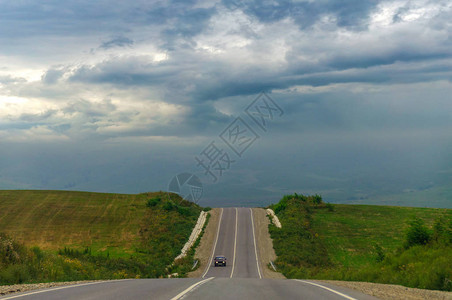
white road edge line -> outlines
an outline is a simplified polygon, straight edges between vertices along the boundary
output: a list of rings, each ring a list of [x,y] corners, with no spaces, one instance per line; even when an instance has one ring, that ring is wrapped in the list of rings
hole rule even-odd
[[[189,287],[174,297],[170,299],[172,300],[176,300],[180,299],[195,288],[213,279],[214,279],[214,277],[210,277],[210,278],[205,279],[194,284]]]
[[[3,300],[10,299],[18,298],[27,296],[37,294],[54,291],[64,289],[84,286],[97,284],[111,282],[116,282],[120,281],[131,280],[132,279],[121,279],[123,280],[119,280],[103,281],[95,282],[80,284],[71,285],[55,288],[43,290],[36,291],[24,294],[16,295],[4,298],[0,298],[1,299]]]
[[[357,299],[344,294],[327,287],[323,286],[322,285],[307,281],[296,279],[295,280],[297,281],[313,285],[327,290],[343,297],[350,300],[357,300]]]
[[[233,262],[232,269],[230,277],[231,279],[233,276],[235,264],[236,254],[237,236],[238,217],[238,210],[239,209],[235,208],[236,214],[235,235],[234,247]]]
[[[217,233],[214,245],[210,259],[209,263],[206,267],[204,274],[203,273],[202,278],[204,278],[208,272],[209,269],[212,263],[213,257],[215,254],[215,252],[217,244],[219,233],[221,225],[221,223],[223,212],[223,208],[221,208],[221,211],[218,226]]]
[[[256,241],[255,234],[254,226],[253,213],[252,208],[250,208],[251,215],[250,213],[252,226],[253,239],[255,252],[257,268],[259,277],[261,280],[262,278],[260,270],[258,257]]]

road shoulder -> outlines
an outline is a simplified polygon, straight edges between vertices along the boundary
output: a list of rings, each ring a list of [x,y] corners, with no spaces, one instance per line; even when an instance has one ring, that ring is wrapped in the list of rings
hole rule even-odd
[[[219,224],[219,217],[221,212],[221,208],[214,208],[209,211],[210,215],[211,215],[202,237],[199,245],[196,249],[194,258],[199,260],[199,267],[195,271],[188,273],[187,278],[197,278],[201,277],[204,272],[206,267],[209,263],[210,257],[212,253],[212,249],[216,236],[217,231]]]
[[[24,284],[6,285],[0,286],[0,297],[16,293],[26,292],[31,291],[42,289],[58,287],[65,286],[73,285],[90,283],[99,282],[104,282],[109,280],[87,280],[85,281],[80,281],[58,282],[42,283]]]
[[[259,262],[262,269],[262,274],[263,278],[274,279],[284,279],[285,277],[280,273],[272,270],[268,268],[269,261],[274,261],[277,257],[273,247],[273,243],[268,230],[269,220],[264,209],[260,208],[252,208],[253,212],[256,238],[258,255],[259,257]]]
[[[429,299],[452,300],[452,292],[437,291],[424,289],[410,288],[400,285],[382,284],[366,282],[339,281],[329,280],[324,280],[318,281],[310,280],[310,281],[330,284],[334,286],[339,286],[359,291],[359,292],[385,300],[418,300]]]

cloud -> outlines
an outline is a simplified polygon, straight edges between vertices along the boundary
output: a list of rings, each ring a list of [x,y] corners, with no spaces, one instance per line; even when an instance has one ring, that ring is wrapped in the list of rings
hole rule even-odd
[[[386,3],[366,2],[361,6],[353,1],[340,5],[336,2],[326,2],[310,30],[300,30],[295,19],[287,17],[273,17],[271,22],[257,21],[235,11],[240,10],[247,12],[248,7],[254,11],[265,13],[267,4],[248,2],[236,6],[234,12],[228,14],[218,6],[206,9],[193,8],[193,3],[181,4],[172,7],[160,5],[149,11],[150,19],[166,24],[156,45],[168,50],[166,59],[158,63],[152,55],[120,54],[111,56],[93,64],[82,64],[75,67],[67,74],[69,81],[90,84],[111,84],[125,89],[137,86],[147,86],[160,91],[164,101],[193,104],[199,101],[217,100],[225,97],[256,94],[262,90],[269,91],[298,85],[309,84],[315,86],[351,82],[372,82],[379,84],[386,82],[412,82],[428,80],[440,80],[450,78],[450,67],[448,61],[452,55],[447,28],[428,25],[438,16],[450,13],[450,8],[438,9],[433,7],[430,12],[415,20],[409,19],[396,23],[390,22],[384,26],[380,24],[385,17]],[[358,32],[346,29],[335,21],[325,21],[319,15],[331,13],[350,19],[348,23],[358,24],[352,13],[360,14],[360,18],[366,18],[368,27]],[[221,44],[214,38],[218,33],[218,18],[223,18],[230,23],[251,24],[240,28],[250,28],[252,34],[235,30],[219,32],[225,43]],[[287,3],[280,2],[276,11],[286,11],[285,7],[312,6],[314,2]],[[446,61],[443,72],[427,73],[420,69]],[[139,52],[142,43],[137,41],[135,50]],[[419,8],[403,6],[408,12]],[[223,3],[232,10],[232,3]],[[344,11],[349,11],[353,15],[348,17]],[[182,14],[182,9],[188,9],[188,13]],[[238,37],[242,46],[236,46]],[[209,25],[214,26],[209,30],[205,29]],[[419,36],[421,30],[426,33]],[[228,42],[234,36],[234,42]]]
[[[342,183],[351,191],[370,188],[374,179],[381,183],[384,172],[378,165],[390,167],[395,158],[368,150],[378,144],[382,152],[396,144],[395,157],[401,158],[410,146],[417,145],[422,150],[417,159],[428,159],[433,144],[440,149],[446,132],[452,129],[448,99],[452,89],[452,4],[448,1],[357,1],[137,1],[130,3],[119,1],[53,1],[1,2],[0,7],[0,141],[4,153],[18,143],[34,145],[21,154],[10,155],[16,163],[23,157],[28,163],[17,169],[0,169],[0,182],[11,182],[20,186],[93,188],[97,183],[104,190],[120,189],[139,191],[152,180],[162,189],[166,183],[159,175],[175,172],[181,167],[192,166],[193,153],[198,153],[237,116],[245,117],[243,110],[260,92],[265,91],[285,110],[284,118],[275,120],[263,148],[253,148],[250,153],[268,163],[239,165],[224,191],[246,189],[244,182],[260,185],[254,191],[291,191],[297,187],[325,190],[330,195],[346,198],[339,190]],[[41,174],[45,163],[26,151],[38,147],[40,141],[63,157],[101,149],[105,169],[100,163],[96,172],[86,164],[82,172],[94,174],[111,173],[119,167],[121,173],[98,181],[94,175],[59,179],[66,172],[48,172],[43,183],[31,175],[21,182],[20,175],[35,161],[35,174]],[[138,159],[126,160],[133,147],[140,149],[140,158],[152,151],[147,170]],[[400,174],[398,188],[410,185],[407,174],[391,169],[392,174]],[[289,155],[282,155],[274,165],[275,155],[285,151],[295,158],[295,164],[289,161]],[[377,169],[370,174],[360,182],[359,176],[368,167]],[[450,168],[450,164],[440,150],[438,161]],[[417,139],[426,139],[431,134],[431,145],[412,142]],[[300,173],[277,170],[292,170],[300,164],[307,167]],[[120,176],[129,176],[131,187],[121,183]],[[73,144],[86,145],[86,150],[70,150]],[[411,181],[425,184],[423,175]],[[68,169],[75,168],[68,160],[62,164]],[[151,167],[156,176],[146,176]],[[360,158],[360,164],[353,163],[353,157]],[[132,176],[135,170],[143,177]],[[406,143],[397,143],[397,136]],[[94,155],[88,161],[97,162]],[[141,183],[133,187],[134,179]],[[409,167],[408,161],[400,167]]]
[[[75,102],[71,103],[63,109],[63,113],[70,114],[78,113],[83,114],[89,117],[94,117],[105,116],[112,113],[116,110],[116,106],[112,103],[110,99],[106,99],[99,103],[95,103],[84,100],[79,100]]]
[[[130,39],[126,37],[116,37],[108,41],[102,43],[100,47],[101,48],[105,49],[109,49],[115,47],[122,47],[131,46],[134,44],[133,40]]]
[[[0,76],[0,84],[6,84],[21,83],[26,82],[26,79],[18,77],[14,77],[10,75],[5,75],[7,76]]]
[[[18,120],[26,122],[34,122],[32,123],[41,122],[47,120],[51,117],[54,116],[57,111],[55,110],[48,110],[44,112],[39,114],[22,114],[18,119]]]
[[[105,61],[93,66],[87,66],[83,65],[71,71],[69,80],[73,82],[80,82],[96,84],[97,83],[108,83],[127,86],[142,85],[153,85],[163,83],[168,78],[180,71],[174,67],[163,64],[154,63],[152,57],[148,56],[134,56],[132,57],[120,57]]]
[[[288,1],[284,0],[278,1],[246,1],[226,0],[222,2],[230,9],[242,9],[248,14],[255,17],[261,22],[268,23],[280,21],[286,18],[291,18],[303,29],[307,28],[313,25],[323,17],[327,17],[334,18],[339,27],[355,28],[366,29],[366,22],[370,14],[377,6],[380,1],[367,1],[351,0],[343,1],[339,0],[319,1]]]
[[[54,84],[64,75],[65,71],[62,69],[50,69],[45,72],[45,73],[41,78],[42,82],[48,84]]]

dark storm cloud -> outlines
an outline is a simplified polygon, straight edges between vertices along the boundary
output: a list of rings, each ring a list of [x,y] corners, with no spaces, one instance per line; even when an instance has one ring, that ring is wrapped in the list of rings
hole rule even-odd
[[[120,86],[152,85],[161,84],[181,71],[174,66],[163,64],[153,63],[152,58],[145,56],[137,57],[117,58],[113,60],[106,61],[94,66],[82,66],[73,71],[69,79],[70,81],[96,84],[97,83],[108,83]]]
[[[376,6],[380,1],[341,0],[313,1],[292,1],[288,0],[266,1],[253,0],[249,1],[223,0],[225,6],[231,9],[241,9],[248,14],[256,17],[261,22],[265,23],[279,21],[286,18],[291,18],[302,28],[306,28],[314,24],[323,16],[328,15],[334,15],[337,19],[337,25],[341,27],[358,28],[365,28],[367,18],[369,14]]]
[[[339,44],[337,40],[321,41],[322,47],[312,48],[302,42],[292,41],[287,44],[287,52],[285,58],[286,67],[275,69],[244,61],[242,69],[232,70],[227,59],[221,57],[213,58],[207,54],[193,50],[196,44],[192,38],[202,32],[215,9],[190,9],[192,3],[178,3],[172,7],[162,5],[154,8],[148,12],[151,23],[165,22],[169,25],[161,32],[162,44],[169,50],[169,59],[162,62],[153,62],[151,57],[137,57],[117,58],[106,60],[96,65],[78,67],[70,76],[71,82],[98,83],[108,83],[126,88],[136,86],[156,86],[165,87],[168,97],[164,99],[171,102],[178,101],[173,94],[184,94],[183,98],[192,97],[192,105],[198,101],[216,100],[225,97],[256,94],[262,91],[289,88],[295,85],[308,85],[319,86],[340,83],[356,82],[369,83],[401,83],[450,79],[451,68],[449,64],[444,64],[442,72],[424,72],[417,67],[410,69],[404,64],[418,64],[425,68],[425,64],[434,64],[439,61],[446,61],[452,57],[450,42],[443,35],[436,39],[422,36],[420,41],[413,41],[419,27],[415,27],[411,30],[404,29],[405,36],[395,34],[373,39],[371,35],[361,42],[357,39]],[[264,23],[277,21],[287,17],[293,18],[295,13],[301,9],[314,18],[312,22],[316,22],[324,14],[335,14],[338,19],[338,26],[359,26],[377,6],[377,1],[315,2],[282,2],[257,2],[223,3],[231,9],[240,9],[256,16]],[[266,37],[245,35],[256,42]],[[307,31],[306,34],[312,35],[312,43],[316,44],[316,33]],[[383,66],[393,66],[385,69],[378,69]],[[315,61],[306,60],[311,56]]]
[[[52,0],[44,2],[28,0],[28,1],[1,2],[0,15],[0,36],[13,36],[17,38],[34,36],[35,34],[44,35],[63,34],[78,35],[90,31],[95,31],[110,30],[119,24],[118,23],[110,24],[107,26],[98,26],[99,23],[116,18],[122,21],[121,12],[121,8],[127,8],[119,2],[113,5],[107,1],[68,1],[64,2]]]
[[[200,103],[198,104],[191,105],[189,113],[185,116],[185,120],[183,123],[184,126],[187,126],[184,134],[190,135],[202,132],[207,135],[212,135],[218,134],[219,129],[225,126],[230,122],[233,121],[233,117],[225,115],[216,109],[211,105],[207,103]]]
[[[266,72],[245,72],[232,78],[225,78],[228,69],[223,70],[225,74],[205,74],[206,79],[190,78],[188,72],[174,72],[171,68],[159,70],[159,67],[150,67],[149,70],[131,74],[127,71],[123,73],[113,72],[104,72],[104,68],[91,74],[92,70],[81,70],[75,74],[72,80],[80,80],[87,83],[105,83],[117,85],[127,88],[134,86],[157,86],[166,90],[168,94],[165,98],[167,102],[189,105],[193,109],[199,106],[208,107],[212,105],[214,101],[227,97],[255,95],[263,91],[269,92],[275,89],[286,89],[296,85],[319,86],[327,86],[331,84],[357,83],[386,84],[425,82],[447,79],[452,80],[452,64],[445,62],[430,65],[414,67],[409,64],[398,63],[394,66],[379,66],[363,69],[350,69],[339,71],[323,72],[297,75],[276,73],[270,71]],[[201,121],[210,122],[223,122],[221,115],[209,113],[198,119],[195,115],[185,116],[189,124],[197,123]],[[130,66],[126,64],[120,69],[125,70],[131,70]],[[177,86],[176,92],[171,90]]]
[[[162,48],[173,48],[176,39],[188,39],[206,29],[207,22],[216,11],[215,8],[201,8],[193,7],[197,3],[193,1],[143,1],[135,2],[113,1],[67,1],[63,2],[53,0],[42,2],[29,0],[17,2],[1,2],[0,7],[0,38],[7,45],[7,39],[14,39],[19,40],[39,36],[48,38],[53,36],[68,37],[88,37],[100,34],[106,34],[116,37],[99,45],[103,49],[108,49],[115,46],[123,47],[133,45],[134,39],[123,35],[135,28],[145,30],[150,26],[156,26],[151,30],[159,33],[162,27],[161,42],[157,41]]]
[[[186,4],[180,5],[184,2],[180,2],[174,7],[167,7],[150,12],[150,17],[153,22],[156,15],[160,17],[166,16],[165,20],[160,20],[166,23],[171,23],[167,28],[162,31],[162,38],[164,43],[161,47],[168,50],[174,50],[177,45],[178,40],[186,41],[189,42],[181,45],[185,47],[190,47],[196,44],[191,38],[207,29],[208,22],[212,16],[217,11],[213,8],[189,8]]]
[[[402,83],[432,81],[446,79],[450,79],[452,75],[452,66],[447,59],[452,55],[445,53],[430,54],[425,56],[418,54],[404,54],[398,53],[382,59],[371,56],[367,57],[363,55],[355,61],[338,57],[333,58],[325,62],[324,66],[318,65],[318,69],[329,71],[307,72],[303,70],[293,70],[294,63],[285,70],[277,72],[260,68],[248,68],[242,72],[236,73],[230,73],[228,67],[222,62],[207,61],[196,66],[184,66],[176,60],[162,63],[151,63],[150,58],[142,57],[129,58],[122,60],[107,61],[93,67],[81,67],[75,71],[70,79],[72,81],[88,83],[106,83],[121,86],[125,88],[135,86],[165,86],[169,92],[173,88],[180,92],[186,90],[185,97],[189,96],[194,104],[199,101],[217,100],[225,97],[257,94],[262,91],[270,91],[274,89],[283,89],[298,85],[324,86],[337,83]],[[412,62],[427,62],[428,64],[413,65]],[[216,63],[215,72],[208,71]],[[178,99],[167,99],[172,102]],[[196,78],[190,75],[196,73]],[[203,61],[200,56],[198,60]]]
[[[109,49],[115,47],[122,47],[131,46],[134,44],[133,40],[130,39],[122,36],[123,37],[116,37],[108,41],[102,43],[100,47],[101,48],[105,49]]]
[[[403,49],[398,49],[395,51],[384,54],[366,55],[366,53],[351,55],[339,55],[331,58],[325,65],[340,70],[352,68],[365,68],[382,65],[389,65],[398,62],[407,62],[428,61],[446,59],[452,58],[452,51],[445,49],[413,49],[411,52]]]
[[[348,0],[344,1],[140,1],[25,1],[0,2],[0,142],[0,188],[71,188],[101,191],[130,192],[164,189],[169,179],[178,171],[195,171],[193,157],[230,124],[261,91],[267,92],[285,111],[284,117],[273,121],[268,131],[234,168],[224,185],[215,185],[211,199],[277,197],[286,192],[320,192],[332,201],[344,201],[350,198],[441,185],[449,179],[430,175],[452,169],[450,153],[452,66],[452,19],[450,1],[411,1],[401,2]]]
[[[54,117],[58,110],[48,110],[41,113],[22,113],[19,117],[15,118],[11,117],[6,120],[0,120],[0,130],[25,130],[30,129],[34,127],[44,125],[48,125],[48,124],[52,126],[51,118]]]

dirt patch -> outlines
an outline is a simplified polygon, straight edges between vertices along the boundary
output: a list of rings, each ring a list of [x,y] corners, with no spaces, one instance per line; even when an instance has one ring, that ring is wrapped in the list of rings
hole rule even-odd
[[[202,276],[204,272],[206,267],[209,263],[210,258],[212,253],[213,247],[215,240],[219,223],[219,219],[221,211],[221,208],[214,208],[209,211],[210,215],[211,215],[202,237],[199,245],[196,249],[194,257],[199,260],[199,267],[195,271],[188,273],[187,277],[192,278],[198,278]]]
[[[260,208],[253,208],[253,215],[254,219],[255,231],[258,253],[260,265],[262,269],[262,274],[263,278],[277,279],[281,279],[285,278],[284,275],[269,268],[268,265],[270,261],[274,261],[277,257],[274,250],[272,240],[268,231],[269,220],[264,209]]]
[[[436,299],[447,300],[452,300],[452,292],[448,292],[428,290],[422,289],[410,288],[398,285],[380,284],[376,283],[360,282],[336,281],[322,280],[322,282],[353,289],[361,292],[365,294],[369,295],[385,300],[421,300],[425,299],[430,300]]]

